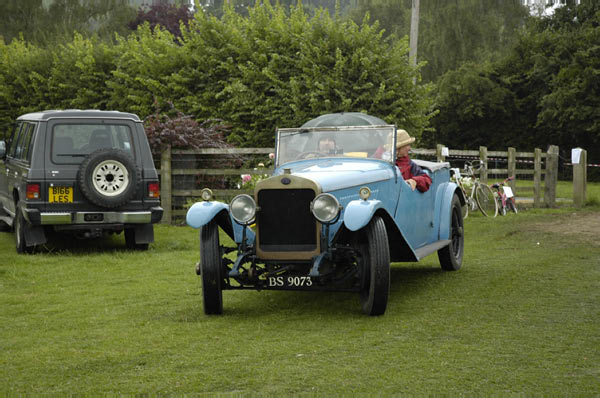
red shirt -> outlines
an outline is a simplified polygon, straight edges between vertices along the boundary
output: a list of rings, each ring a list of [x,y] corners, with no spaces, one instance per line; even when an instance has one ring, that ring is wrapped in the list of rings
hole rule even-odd
[[[431,178],[420,168],[417,164],[410,160],[409,156],[406,156],[396,159],[396,166],[398,166],[405,181],[409,179],[413,179],[416,183],[416,189],[422,192],[426,192],[429,188],[432,182]]]

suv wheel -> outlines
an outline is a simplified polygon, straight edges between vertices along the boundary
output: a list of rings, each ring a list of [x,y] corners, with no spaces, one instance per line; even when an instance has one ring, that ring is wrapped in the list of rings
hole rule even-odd
[[[141,173],[135,162],[127,152],[117,149],[100,149],[92,153],[82,162],[78,171],[77,181],[82,194],[90,201],[99,206],[107,208],[115,208],[123,205],[130,201],[141,184]]]
[[[32,246],[27,246],[26,243],[24,230],[26,221],[25,220],[22,213],[20,204],[18,204],[16,213],[14,221],[14,228],[15,242],[16,252],[20,254],[27,253],[33,253],[34,247]]]

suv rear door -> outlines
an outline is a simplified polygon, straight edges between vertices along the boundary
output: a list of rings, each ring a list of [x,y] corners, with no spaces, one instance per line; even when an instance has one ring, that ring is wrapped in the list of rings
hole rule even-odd
[[[86,199],[77,183],[77,178],[81,163],[91,153],[97,150],[113,148],[127,152],[140,168],[138,150],[134,144],[135,124],[130,120],[90,119],[57,119],[48,121],[46,144],[50,149],[47,153],[47,172],[44,193],[48,195],[48,205],[57,210],[63,208],[73,210],[90,210],[97,207]]]

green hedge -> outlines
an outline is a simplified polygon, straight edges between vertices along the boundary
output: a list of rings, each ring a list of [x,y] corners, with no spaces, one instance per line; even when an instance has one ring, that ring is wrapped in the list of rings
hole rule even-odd
[[[53,48],[40,48],[17,39],[8,44],[0,42],[0,125],[5,132],[16,116],[26,112],[45,109],[81,108],[110,109],[133,112],[143,118],[155,111],[154,103],[171,103],[180,110],[201,120],[219,118],[231,126],[228,140],[238,146],[272,146],[275,128],[297,126],[323,113],[346,111],[363,111],[403,127],[418,136],[428,128],[433,109],[430,97],[431,85],[413,84],[413,79],[419,79],[419,71],[408,66],[408,46],[406,40],[391,42],[384,40],[378,26],[365,23],[360,25],[322,11],[310,18],[299,6],[288,13],[281,7],[264,3],[251,8],[246,18],[227,8],[221,19],[198,12],[180,41],[162,29],[152,30],[146,25],[129,37],[117,37],[116,45],[76,35],[72,42]]]

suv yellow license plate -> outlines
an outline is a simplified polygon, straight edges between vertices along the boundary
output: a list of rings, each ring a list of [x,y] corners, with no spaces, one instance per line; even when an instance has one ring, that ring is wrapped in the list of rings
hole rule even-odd
[[[51,186],[49,189],[49,203],[73,203],[73,187],[55,186]]]

